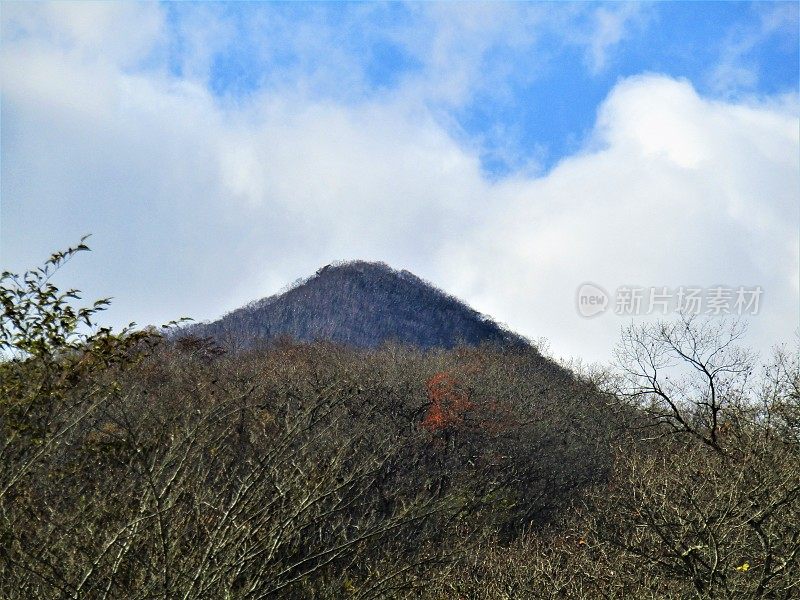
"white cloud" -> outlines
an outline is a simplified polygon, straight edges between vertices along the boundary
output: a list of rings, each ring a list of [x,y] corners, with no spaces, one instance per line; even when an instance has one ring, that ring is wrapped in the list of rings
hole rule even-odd
[[[541,177],[519,174],[491,184],[482,176],[477,153],[457,142],[417,97],[407,91],[353,104],[276,91],[256,94],[245,105],[219,105],[198,77],[177,80],[161,69],[131,71],[132,53],[99,53],[110,33],[64,49],[58,29],[17,38],[6,36],[13,21],[3,10],[2,263],[21,269],[92,230],[94,254],[76,261],[68,271],[89,295],[113,294],[117,299],[111,316],[117,321],[160,322],[185,314],[207,319],[270,292],[334,259],[348,258],[382,259],[434,281],[531,337],[548,336],[556,353],[595,358],[606,357],[622,322],[611,316],[585,321],[575,313],[574,293],[588,279],[612,290],[618,285],[761,285],[765,287],[764,313],[753,320],[754,340],[764,346],[797,326],[798,280],[797,200],[800,192],[796,98],[747,105],[714,101],[699,96],[689,83],[653,74],[620,81],[601,107],[590,144]],[[164,44],[156,18],[142,55]],[[151,24],[151,5],[138,5]],[[67,19],[66,32],[83,27]]]
[[[621,81],[601,108],[593,151],[567,159],[542,179],[510,181],[498,187],[504,209],[493,213],[476,238],[452,244],[446,262],[461,261],[472,275],[461,283],[481,307],[512,322],[528,334],[550,337],[555,351],[593,357],[602,356],[622,321],[609,316],[587,322],[575,316],[574,293],[581,282],[592,281],[612,291],[620,285],[664,286],[763,285],[764,313],[752,319],[753,339],[763,347],[797,327],[798,254],[797,203],[800,192],[798,122],[794,113],[711,101],[700,97],[688,83],[657,76],[644,76]]]
[[[611,49],[618,45],[628,34],[631,27],[640,23],[644,17],[642,4],[630,2],[623,2],[616,4],[598,7],[594,11],[591,28],[586,36],[587,49],[586,56],[590,68],[595,74],[603,71],[606,67]]]
[[[759,84],[761,65],[750,55],[759,45],[770,39],[775,39],[788,45],[791,51],[796,50],[799,8],[796,2],[772,2],[770,3],[755,3],[753,7],[757,17],[745,26],[738,23],[731,28],[721,47],[719,60],[710,71],[707,78],[712,89],[718,94],[725,96],[734,96],[740,94],[742,90],[752,90]]]
[[[51,3],[34,3],[12,2],[4,3],[2,16],[4,45],[12,45],[23,51],[34,51],[43,47],[59,50],[80,60],[110,62],[124,68],[135,67],[154,50],[155,42],[162,36],[164,24],[162,14],[156,5],[138,5],[131,3],[93,3],[64,1]]]

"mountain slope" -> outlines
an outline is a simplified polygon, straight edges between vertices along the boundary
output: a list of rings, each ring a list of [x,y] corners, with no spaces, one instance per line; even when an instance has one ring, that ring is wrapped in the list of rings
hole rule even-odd
[[[300,341],[326,340],[356,347],[373,348],[386,341],[393,341],[422,348],[451,347],[461,344],[476,345],[486,342],[502,345],[523,345],[527,342],[461,302],[407,271],[397,271],[382,263],[357,261],[325,266],[313,276],[299,283],[284,293],[263,299],[236,310],[211,323],[200,323],[184,329],[183,333],[201,337],[211,337],[223,343],[246,347],[259,340],[266,341],[286,335]]]

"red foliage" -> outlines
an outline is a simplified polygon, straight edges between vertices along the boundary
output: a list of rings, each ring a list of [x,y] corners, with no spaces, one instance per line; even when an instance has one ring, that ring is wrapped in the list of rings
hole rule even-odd
[[[430,431],[437,431],[458,425],[463,422],[464,414],[473,407],[465,391],[461,389],[457,381],[449,373],[441,372],[427,380],[426,384],[430,405],[426,415],[420,424]]]

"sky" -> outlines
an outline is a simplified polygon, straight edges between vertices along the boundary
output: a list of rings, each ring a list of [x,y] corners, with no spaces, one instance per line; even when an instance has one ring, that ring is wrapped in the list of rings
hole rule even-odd
[[[523,3],[4,3],[0,7],[0,267],[22,272],[91,232],[92,253],[78,256],[58,274],[58,282],[84,290],[86,299],[113,296],[105,323],[159,324],[185,315],[203,321],[270,294],[338,259],[378,260],[412,271],[533,340],[545,340],[552,356],[607,361],[622,327],[655,314],[615,314],[621,288],[761,289],[759,309],[747,315],[750,345],[762,350],[797,336],[800,304],[800,99],[798,95],[798,6],[797,2]],[[590,319],[580,314],[578,289],[588,281],[609,295],[609,310]]]

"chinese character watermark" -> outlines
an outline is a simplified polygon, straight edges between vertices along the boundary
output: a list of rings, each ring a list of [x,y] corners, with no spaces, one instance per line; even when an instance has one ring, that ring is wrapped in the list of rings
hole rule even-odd
[[[675,288],[660,286],[645,287],[641,286],[619,286],[611,296],[602,286],[588,282],[578,287],[576,298],[576,307],[579,314],[587,318],[598,316],[609,311],[618,316],[628,316],[667,315],[671,313],[679,313],[689,315],[723,316],[730,315],[742,316],[747,315],[756,315],[760,312],[763,290],[761,286],[730,286],[718,285],[706,288],[698,286],[682,286]]]

